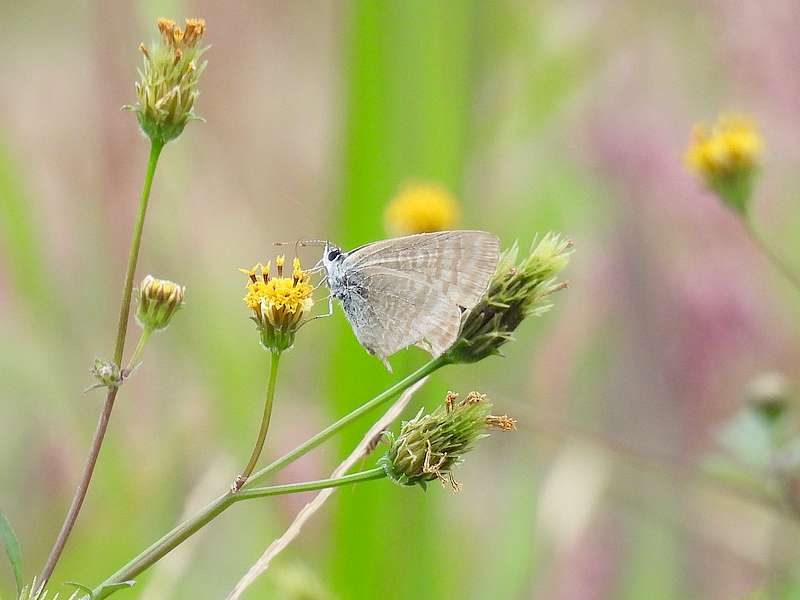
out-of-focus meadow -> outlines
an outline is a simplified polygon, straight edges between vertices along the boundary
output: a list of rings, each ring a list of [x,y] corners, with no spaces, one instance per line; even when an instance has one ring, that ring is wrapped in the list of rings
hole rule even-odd
[[[611,2],[556,3],[512,1],[148,2],[0,2],[0,506],[17,529],[30,577],[43,563],[72,495],[102,402],[101,391],[83,395],[92,358],[110,355],[122,276],[148,148],[131,115],[118,109],[133,101],[139,42],[154,39],[156,17],[204,16],[210,48],[196,111],[208,122],[191,124],[165,151],[158,168],[138,271],[186,284],[186,306],[148,348],[143,365],[121,393],[88,499],[54,579],[96,584],[173,525],[182,513],[222,491],[249,453],[261,410],[266,361],[243,300],[242,268],[275,255],[273,241],[328,237],[347,248],[386,236],[383,214],[388,201],[410,180],[446,185],[461,205],[460,227],[486,229],[525,247],[537,232],[562,231],[576,242],[566,290],[548,315],[525,322],[504,357],[443,370],[415,397],[414,406],[436,406],[447,391],[481,390],[521,422],[515,435],[492,436],[460,469],[461,494],[431,486],[427,493],[380,482],[341,489],[245,598],[499,598],[741,598],[797,564],[789,556],[794,527],[784,514],[697,475],[696,465],[715,449],[714,431],[742,407],[746,384],[765,370],[798,377],[797,295],[755,248],[736,219],[685,170],[683,156],[692,123],[731,108],[757,117],[768,147],[754,205],[754,220],[776,250],[800,266],[798,191],[800,57],[800,13],[793,1]],[[283,362],[266,457],[275,458],[394,381],[378,361],[361,350],[338,308],[334,317],[305,327]],[[291,496],[238,505],[141,579],[129,598],[222,598],[309,497]],[[279,475],[282,482],[322,478],[349,452],[371,422],[368,418]],[[413,348],[392,359],[396,376],[422,363],[425,354]],[[11,597],[13,578],[0,566],[0,596]]]

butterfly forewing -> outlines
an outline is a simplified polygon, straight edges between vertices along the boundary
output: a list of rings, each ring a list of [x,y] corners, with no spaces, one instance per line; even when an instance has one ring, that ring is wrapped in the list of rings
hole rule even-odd
[[[441,292],[454,303],[468,308],[476,304],[486,289],[496,267],[499,256],[499,239],[490,233],[479,231],[447,231],[420,234],[375,242],[353,250],[345,258],[344,267],[349,270],[377,266],[404,273],[412,273]]]

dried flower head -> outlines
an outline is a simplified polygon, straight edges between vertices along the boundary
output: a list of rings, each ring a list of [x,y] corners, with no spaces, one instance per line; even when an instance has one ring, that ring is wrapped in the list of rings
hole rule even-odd
[[[172,20],[161,18],[156,22],[161,36],[160,40],[148,47],[141,43],[139,48],[143,55],[143,68],[139,71],[140,79],[135,85],[138,102],[135,106],[124,107],[136,112],[142,131],[155,142],[165,143],[179,136],[188,121],[200,119],[193,112],[194,102],[199,94],[198,81],[207,63],[199,61],[206,48],[201,48],[200,43],[205,31],[205,21],[201,19],[186,19],[183,30]]]
[[[700,123],[694,127],[691,141],[686,153],[686,161],[689,167],[705,180],[706,185],[730,207],[742,214],[746,213],[748,202],[751,196],[754,179],[757,174],[763,149],[763,140],[754,121],[746,116],[732,114],[722,114],[712,128]]]
[[[136,318],[140,325],[145,329],[156,331],[166,328],[174,315],[183,303],[185,292],[185,287],[168,280],[160,280],[149,275],[144,278],[139,287],[137,299],[138,303]]]
[[[568,265],[572,243],[556,234],[547,234],[539,242],[535,242],[529,255],[517,265],[518,249],[516,243],[502,254],[495,274],[483,299],[465,315],[457,341],[445,355],[452,363],[470,363],[500,353],[499,348],[513,337],[513,333],[522,321],[529,316],[540,316],[552,306],[545,300],[554,292],[564,288],[565,284],[556,282],[556,276]]]
[[[428,481],[437,479],[450,485],[455,492],[461,487],[452,476],[452,469],[463,461],[463,456],[472,449],[476,441],[487,436],[486,430],[512,431],[516,428],[516,421],[506,415],[497,417],[490,414],[492,405],[483,394],[472,392],[459,402],[457,393],[448,392],[444,403],[430,414],[424,415],[422,409],[412,420],[403,422],[398,436],[387,433],[391,446],[379,462],[389,478],[401,485],[421,485],[424,489]]]
[[[111,361],[96,357],[92,365],[89,370],[90,373],[97,382],[84,390],[86,392],[102,387],[111,388],[119,387],[123,382],[125,377],[119,366]]]
[[[389,203],[385,212],[385,219],[387,230],[393,235],[404,235],[445,230],[450,229],[457,223],[460,213],[459,205],[445,187],[437,183],[409,183]]]
[[[239,269],[250,278],[247,286],[248,292],[244,299],[245,304],[253,311],[253,319],[258,326],[263,346],[273,352],[286,350],[293,345],[295,334],[301,323],[304,315],[313,305],[313,290],[308,273],[303,270],[299,258],[293,259],[292,277],[284,277],[285,256],[278,256],[275,261],[277,277],[270,277],[271,262],[265,265],[257,264],[251,269]]]

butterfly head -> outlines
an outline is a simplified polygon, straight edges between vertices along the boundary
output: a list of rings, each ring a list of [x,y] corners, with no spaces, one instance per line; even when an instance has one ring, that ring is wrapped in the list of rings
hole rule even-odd
[[[344,254],[339,247],[329,242],[325,242],[322,258],[322,263],[326,271],[330,272],[333,267],[344,259]]]

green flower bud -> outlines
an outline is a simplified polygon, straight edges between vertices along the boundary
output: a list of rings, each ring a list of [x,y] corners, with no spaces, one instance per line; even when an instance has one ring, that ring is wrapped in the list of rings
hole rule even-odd
[[[747,388],[747,398],[750,405],[761,417],[770,422],[776,422],[784,417],[789,407],[789,403],[792,393],[791,387],[785,377],[778,373],[763,373],[754,379]]]
[[[201,19],[187,19],[183,30],[169,19],[158,19],[157,26],[161,34],[161,40],[148,48],[142,43],[139,48],[144,57],[143,68],[139,71],[140,79],[135,86],[138,101],[136,105],[124,107],[135,112],[142,131],[154,142],[163,144],[172,140],[180,135],[188,121],[201,119],[193,113],[194,102],[199,94],[198,87],[199,79],[207,63],[198,61],[207,48],[201,48],[199,44],[205,31],[205,21]]]
[[[481,393],[472,392],[460,403],[457,394],[449,392],[443,404],[432,413],[424,415],[422,409],[414,419],[402,423],[400,431],[396,437],[389,433],[386,434],[392,445],[379,462],[391,480],[403,486],[418,485],[425,488],[428,481],[437,479],[450,485],[457,492],[461,487],[453,477],[451,469],[463,461],[463,455],[472,449],[476,441],[487,436],[486,429],[510,431],[516,428],[516,421],[508,416],[494,416],[490,414],[492,406]]]
[[[465,315],[457,342],[446,352],[446,356],[452,363],[472,363],[492,355],[500,354],[500,348],[513,337],[513,332],[527,316],[538,316],[546,312],[552,306],[545,301],[554,292],[564,288],[566,284],[556,282],[555,277],[568,265],[572,243],[556,234],[546,234],[533,248],[527,258],[517,265],[518,247],[516,243],[501,256],[496,272],[482,301]]]
[[[166,328],[175,313],[182,305],[186,288],[171,281],[155,279],[149,274],[142,282],[138,291],[138,307],[136,317],[139,324],[145,329],[156,331]]]

